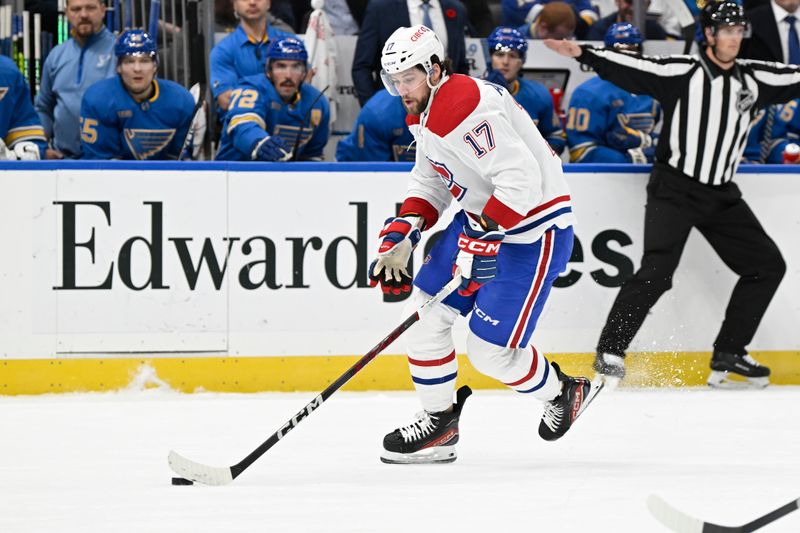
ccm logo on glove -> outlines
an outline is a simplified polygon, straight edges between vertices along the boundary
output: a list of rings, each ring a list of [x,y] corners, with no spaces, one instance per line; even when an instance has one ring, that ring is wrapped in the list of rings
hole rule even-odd
[[[485,241],[472,239],[463,234],[458,238],[458,245],[459,249],[464,250],[475,255],[496,255],[498,254],[501,242],[496,241]]]

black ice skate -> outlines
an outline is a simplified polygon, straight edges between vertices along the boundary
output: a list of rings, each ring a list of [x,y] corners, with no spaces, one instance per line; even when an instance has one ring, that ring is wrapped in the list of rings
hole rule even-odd
[[[542,439],[549,441],[557,440],[567,432],[578,417],[604,386],[604,382],[600,381],[594,386],[585,377],[572,377],[565,374],[561,371],[557,363],[550,363],[556,372],[558,377],[562,384],[562,390],[560,395],[544,404],[544,412],[539,427],[539,434]]]
[[[465,401],[472,393],[471,389],[467,386],[461,386],[456,393],[456,401],[451,412],[430,413],[426,411],[417,414],[417,420],[411,424],[397,429],[385,436],[383,441],[384,451],[381,457],[381,462],[393,464],[418,464],[447,463],[455,461],[457,457],[455,447],[459,437],[458,421]]]
[[[708,379],[708,385],[717,388],[733,389],[750,388],[765,388],[769,383],[770,368],[760,364],[747,354],[737,354],[715,350],[710,363],[712,371]],[[734,374],[744,377],[747,381],[737,381],[730,379],[730,374]]]
[[[625,370],[624,357],[612,354],[597,352],[593,367],[596,372],[598,377],[611,389],[616,388],[621,380],[625,375]]]

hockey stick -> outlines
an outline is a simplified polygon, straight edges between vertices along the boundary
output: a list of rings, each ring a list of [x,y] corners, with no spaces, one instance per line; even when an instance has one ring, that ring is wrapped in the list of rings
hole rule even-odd
[[[750,522],[740,526],[724,526],[700,520],[682,512],[673,507],[660,497],[651,494],[647,500],[647,507],[657,520],[670,529],[678,533],[750,533],[792,512],[800,507],[800,499],[793,501]]]
[[[305,127],[305,123],[309,122],[311,114],[314,110],[314,106],[320,99],[329,88],[329,85],[324,88],[311,104],[308,112],[305,118],[304,122],[301,123],[300,129],[296,137],[294,145],[291,154],[290,161],[297,161],[298,153],[297,153],[299,148],[302,135]]]
[[[197,2],[192,2],[187,5],[188,15],[188,30],[191,40],[192,55],[189,67],[193,76],[192,82],[196,79],[199,86],[198,91],[198,97],[192,112],[190,124],[182,143],[177,159],[179,161],[183,160],[190,143],[193,139],[192,128],[199,113],[206,112],[202,107],[206,99],[207,81],[207,74],[205,58],[205,37],[203,33],[199,31],[198,20],[198,9]],[[164,38],[166,40],[166,32],[163,32]]]
[[[430,311],[432,307],[441,302],[450,294],[458,288],[461,282],[461,274],[456,274],[453,279],[392,331],[366,354],[267,439],[240,462],[229,467],[213,467],[189,460],[174,451],[169,451],[168,460],[171,469],[183,478],[209,485],[225,485],[230,483],[308,416],[340,388],[359,372],[381,352]]]

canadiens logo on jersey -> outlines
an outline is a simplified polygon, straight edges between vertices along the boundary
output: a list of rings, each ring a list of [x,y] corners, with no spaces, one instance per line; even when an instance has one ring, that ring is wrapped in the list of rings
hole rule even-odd
[[[453,174],[449,169],[446,164],[438,162],[426,157],[433,168],[440,176],[445,185],[452,195],[457,200],[461,200],[464,196],[466,192],[466,189],[456,182]]]
[[[150,129],[132,129],[126,128],[124,131],[124,138],[133,156],[138,160],[146,160],[156,155],[168,147],[175,134],[176,129],[162,129],[158,130]]]

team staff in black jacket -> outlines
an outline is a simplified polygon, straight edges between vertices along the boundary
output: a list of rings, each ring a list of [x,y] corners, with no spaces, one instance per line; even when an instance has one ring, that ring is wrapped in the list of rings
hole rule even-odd
[[[595,369],[612,385],[624,376],[624,353],[655,302],[671,287],[672,277],[692,227],[697,228],[730,269],[739,276],[714,345],[709,385],[724,387],[736,386],[727,376],[732,372],[747,378],[746,384],[766,387],[770,370],[747,355],[748,346],[787,268],[778,249],[741,196],[738,186],[731,181],[742,155],[752,119],[760,108],[800,97],[800,67],[735,59],[749,27],[741,7],[731,0],[707,4],[700,15],[706,43],[699,55],[646,57],[609,49],[598,49],[568,41],[544,40],[548,48],[592,67],[599,76],[632,93],[650,95],[662,103],[664,122],[647,191],[643,255],[639,271],[623,285],[612,307],[598,343]]]

